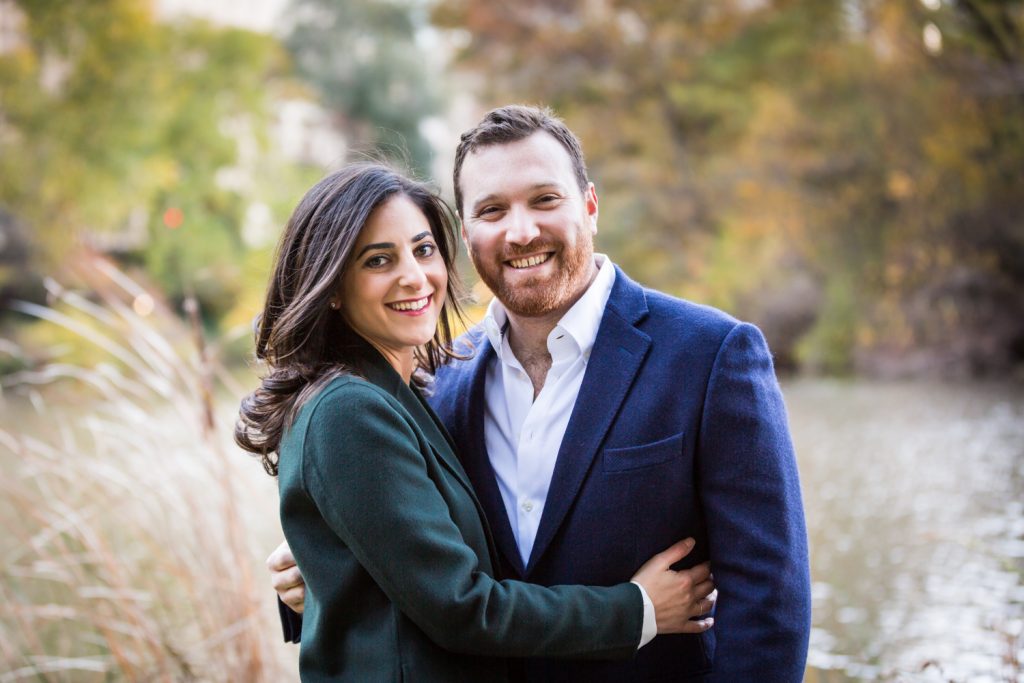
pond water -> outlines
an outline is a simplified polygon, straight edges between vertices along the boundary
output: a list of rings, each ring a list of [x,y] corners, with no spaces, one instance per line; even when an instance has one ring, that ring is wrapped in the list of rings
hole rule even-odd
[[[814,619],[807,682],[818,683],[857,681],[1024,681],[1024,472],[1024,389],[1006,385],[890,384],[809,380],[783,383],[800,466],[811,545]]]

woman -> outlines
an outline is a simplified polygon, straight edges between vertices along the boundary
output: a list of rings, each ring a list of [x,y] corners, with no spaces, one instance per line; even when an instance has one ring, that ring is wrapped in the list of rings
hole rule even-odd
[[[303,680],[500,681],[506,678],[504,656],[628,657],[638,648],[645,609],[641,590],[627,582],[613,587],[546,587],[492,579],[496,553],[480,507],[445,430],[419,393],[427,376],[449,358],[453,316],[458,316],[453,219],[445,204],[425,188],[382,166],[359,164],[322,179],[299,203],[283,235],[257,336],[257,354],[271,369],[258,390],[243,400],[235,439],[245,448],[259,454],[268,473],[279,475],[281,524],[307,584],[299,666]],[[653,558],[633,577],[652,601],[659,632],[698,632],[711,624],[691,621],[712,589],[706,565],[683,575],[667,569],[693,546],[686,541]]]

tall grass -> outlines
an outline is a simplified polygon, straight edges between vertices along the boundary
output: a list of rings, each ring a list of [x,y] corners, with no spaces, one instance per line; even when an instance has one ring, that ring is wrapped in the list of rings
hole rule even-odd
[[[218,416],[213,396],[226,388],[236,399],[242,393],[204,344],[194,305],[190,319],[183,320],[102,259],[91,259],[77,275],[88,285],[86,294],[47,282],[51,306],[17,303],[18,310],[71,332],[79,342],[99,351],[102,360],[86,366],[54,360],[3,378],[0,396],[0,468],[0,683],[23,680],[263,681],[288,679],[269,586],[258,566],[279,537],[272,479],[230,443],[231,412]],[[5,351],[20,353],[8,340]]]

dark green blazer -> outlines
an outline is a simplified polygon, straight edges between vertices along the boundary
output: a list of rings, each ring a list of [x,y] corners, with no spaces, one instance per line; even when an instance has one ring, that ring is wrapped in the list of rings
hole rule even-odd
[[[550,587],[493,579],[497,553],[480,506],[444,428],[416,390],[409,387],[380,355],[373,352],[361,369],[365,379],[350,375],[334,380],[302,407],[282,443],[279,466],[280,512],[284,532],[307,585],[301,637],[300,668],[302,681],[501,681],[507,679],[505,657],[532,656],[627,658],[634,654],[640,638],[643,609],[639,588],[627,583],[609,587],[560,586]]]

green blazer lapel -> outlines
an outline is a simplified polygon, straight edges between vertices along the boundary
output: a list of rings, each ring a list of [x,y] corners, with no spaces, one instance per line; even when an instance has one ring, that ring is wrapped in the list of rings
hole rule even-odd
[[[465,471],[455,453],[452,440],[417,390],[404,383],[401,377],[383,357],[375,352],[366,354],[366,360],[361,367],[367,380],[386,391],[399,402],[412,417],[441,461],[476,500],[475,492]]]
[[[420,426],[424,435],[444,465],[448,467],[468,490],[475,495],[468,477],[461,463],[456,456],[451,440],[433,413],[419,394],[418,390],[403,384],[399,393],[396,397]]]

